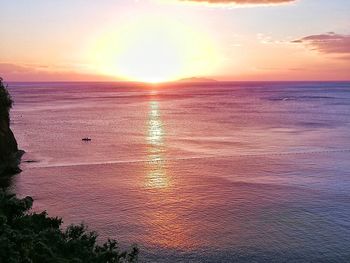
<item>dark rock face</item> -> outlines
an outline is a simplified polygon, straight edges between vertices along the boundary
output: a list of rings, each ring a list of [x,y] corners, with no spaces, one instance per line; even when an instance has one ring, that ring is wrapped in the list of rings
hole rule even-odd
[[[3,83],[0,77],[0,176],[7,176],[18,173],[21,171],[18,166],[20,162],[20,159],[24,152],[19,150],[18,149],[18,145],[13,133],[10,128],[10,123],[9,112],[12,105],[12,101],[10,96],[6,88]]]

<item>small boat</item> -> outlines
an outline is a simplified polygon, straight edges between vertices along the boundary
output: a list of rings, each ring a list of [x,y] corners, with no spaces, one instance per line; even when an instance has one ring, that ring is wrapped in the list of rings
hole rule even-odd
[[[91,141],[93,139],[86,137],[81,139],[83,140],[81,141]]]

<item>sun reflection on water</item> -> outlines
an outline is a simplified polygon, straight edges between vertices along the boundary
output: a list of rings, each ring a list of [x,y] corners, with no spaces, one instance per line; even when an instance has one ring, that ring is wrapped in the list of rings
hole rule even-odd
[[[166,173],[164,161],[164,132],[163,123],[160,115],[159,102],[155,100],[149,102],[150,107],[148,119],[148,128],[147,141],[148,147],[147,151],[148,153],[147,172],[148,170],[145,186],[151,188],[156,189],[160,189],[169,187],[170,183],[169,178]]]
[[[178,193],[179,188],[176,188],[175,178],[173,178],[165,160],[166,149],[165,138],[165,131],[163,119],[162,120],[160,105],[157,99],[157,93],[151,92],[152,98],[149,103],[149,107],[147,123],[147,134],[146,138],[147,146],[147,154],[148,160],[146,169],[145,186],[147,190],[145,195],[149,198],[147,202],[148,208],[146,218],[146,228],[149,234],[145,239],[145,243],[151,246],[166,248],[188,248],[190,245],[188,241],[191,235],[192,229],[186,226],[184,219],[181,215],[181,211],[177,210],[175,204],[182,200]]]

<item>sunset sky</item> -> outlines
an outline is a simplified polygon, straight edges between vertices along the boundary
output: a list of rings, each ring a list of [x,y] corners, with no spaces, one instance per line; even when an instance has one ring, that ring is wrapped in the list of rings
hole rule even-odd
[[[0,0],[1,15],[0,20],[0,74],[6,81],[71,81],[94,80],[98,81],[121,80],[156,82],[168,81],[190,77],[208,77],[220,80],[350,80],[350,1],[346,0],[195,0],[59,0],[10,0]]]

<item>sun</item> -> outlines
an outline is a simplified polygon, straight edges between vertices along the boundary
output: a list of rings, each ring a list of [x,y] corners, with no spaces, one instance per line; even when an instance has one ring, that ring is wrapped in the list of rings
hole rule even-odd
[[[130,81],[148,82],[153,83],[170,81],[189,76],[210,74],[217,64],[218,57],[214,43],[206,36],[191,28],[176,21],[172,21],[163,17],[145,17],[129,23],[128,23],[116,32],[106,34],[100,38],[92,53],[94,62],[99,72],[106,75],[115,76]]]
[[[133,32],[122,41],[119,52],[116,57],[116,65],[115,72],[128,79],[149,82],[161,82],[176,78],[184,66],[185,62],[183,56],[181,54],[182,48],[177,35],[166,30],[161,26],[152,23],[140,26],[140,28],[135,28]]]

